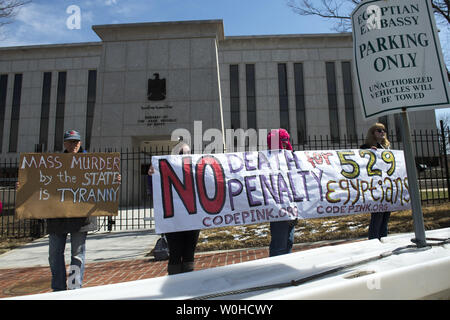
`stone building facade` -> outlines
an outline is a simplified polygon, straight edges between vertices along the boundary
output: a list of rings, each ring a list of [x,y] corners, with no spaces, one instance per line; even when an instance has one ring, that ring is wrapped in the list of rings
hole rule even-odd
[[[289,130],[294,144],[302,144],[308,136],[326,136],[335,141],[356,135],[362,136],[374,121],[363,120],[357,95],[352,67],[352,44],[351,33],[226,37],[221,20],[102,25],[92,27],[100,38],[99,42],[0,48],[0,158],[16,156],[21,152],[46,151],[61,151],[63,131],[70,129],[78,129],[84,138],[83,144],[89,149],[119,148],[144,148],[149,144],[167,143],[180,132],[190,132],[191,143],[198,142],[204,147],[209,137],[202,135],[210,128],[220,133],[229,130],[266,130],[283,127]],[[432,111],[410,112],[410,122],[413,129],[435,129],[435,117]],[[390,130],[397,131],[399,127],[398,116],[391,115],[378,120],[384,121]]]

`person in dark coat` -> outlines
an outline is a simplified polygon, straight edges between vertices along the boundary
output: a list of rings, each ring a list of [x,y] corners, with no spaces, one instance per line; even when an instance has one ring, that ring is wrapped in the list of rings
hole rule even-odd
[[[295,225],[297,224],[297,220],[290,220],[286,221],[280,221],[270,222],[271,240],[269,246],[269,257],[291,253],[294,242]],[[290,134],[284,129],[272,129],[267,136],[267,141],[268,149],[271,150],[280,149],[293,150],[290,140]]]
[[[390,143],[388,139],[387,139],[385,126],[381,123],[374,123],[368,130],[364,144],[359,147],[362,149],[371,149],[375,150],[382,149],[389,149]],[[390,216],[390,212],[372,212],[369,226],[368,239],[381,239],[381,237],[386,237],[388,233],[388,224]]]
[[[194,271],[194,263],[195,251],[199,237],[200,231],[198,230],[188,230],[184,231],[165,233],[165,236],[167,240],[169,251],[169,258],[167,270],[169,275],[171,275]],[[181,143],[176,147],[179,147],[179,154],[189,154],[192,152],[186,143]],[[148,173],[150,177],[154,172],[153,166],[150,166]]]
[[[59,291],[69,289],[76,289],[81,288],[83,280],[85,263],[85,255],[86,249],[85,244],[88,231],[92,231],[97,230],[97,217],[82,217],[78,218],[55,218],[47,219],[47,230],[49,234],[49,262],[52,275],[51,288],[55,291]],[[81,137],[78,131],[72,130],[64,132],[64,153],[83,153],[87,152],[81,147]],[[68,234],[70,234],[71,250],[71,258],[68,281],[67,279],[64,252]]]

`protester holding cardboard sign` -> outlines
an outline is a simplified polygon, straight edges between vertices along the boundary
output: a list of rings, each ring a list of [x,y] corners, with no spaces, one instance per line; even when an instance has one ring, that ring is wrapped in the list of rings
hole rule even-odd
[[[49,201],[50,195],[49,190],[40,188],[37,202],[35,198],[36,189],[33,195],[28,195],[29,189],[35,189],[32,179],[28,176],[24,184],[17,183],[18,195],[18,207],[15,212],[22,218],[29,214],[35,215],[37,210],[29,210],[31,205],[37,205],[45,211],[51,211],[42,214],[47,220],[47,230],[49,234],[49,262],[52,275],[51,288],[56,291],[81,288],[84,274],[85,256],[85,244],[88,231],[93,231],[97,229],[97,218],[93,214],[95,210],[89,213],[82,212],[68,217],[64,214],[53,211]],[[65,162],[57,156],[50,154],[46,156],[41,155],[38,162],[35,157],[23,155],[24,168],[31,168],[30,170],[38,171],[39,183],[45,186],[49,186],[53,176],[43,174],[44,170],[37,170],[33,167],[57,168],[65,171],[59,178],[60,182],[69,178],[73,183],[74,176],[67,174]],[[80,133],[74,130],[64,132],[64,154],[75,154],[86,153],[82,146]],[[81,192],[78,196],[68,188],[62,188],[60,194],[55,202],[60,205],[64,203],[64,193],[73,194],[72,209],[84,210],[81,198]],[[71,246],[71,260],[68,279],[67,279],[64,254],[67,236],[70,232]],[[113,180],[118,185],[121,181],[121,177],[118,173],[103,178]],[[91,186],[93,179],[92,172],[85,172]],[[78,167],[82,165],[83,161],[73,157],[73,161]],[[96,170],[101,171],[103,166],[99,160]],[[90,194],[85,193],[86,200],[91,199]],[[103,172],[97,172],[97,176]],[[19,182],[21,176],[19,171]]]
[[[84,273],[85,257],[85,244],[87,232],[97,229],[97,221],[96,217],[91,217],[87,218],[63,218],[47,219],[47,225],[49,236],[49,261],[52,274],[52,279],[51,286],[54,291],[61,291],[61,290],[81,288]],[[64,141],[65,153],[81,153],[85,152],[81,146],[81,139],[80,135],[77,131],[71,130],[64,133]],[[68,233],[70,233],[71,245],[71,264],[69,274],[69,282],[67,287],[66,283],[66,274],[64,254],[66,240]]]

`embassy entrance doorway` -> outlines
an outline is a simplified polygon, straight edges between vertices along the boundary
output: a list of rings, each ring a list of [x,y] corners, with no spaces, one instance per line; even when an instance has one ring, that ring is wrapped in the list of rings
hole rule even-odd
[[[154,218],[151,178],[148,177],[148,170],[151,164],[152,156],[159,155],[166,155],[171,154],[172,150],[178,143],[178,141],[171,141],[169,136],[158,136],[150,137],[133,137],[133,148],[121,149],[121,165],[122,183],[120,191],[120,201],[119,212],[117,216],[106,218],[105,224],[108,226],[108,230],[117,230],[140,229],[154,228]]]

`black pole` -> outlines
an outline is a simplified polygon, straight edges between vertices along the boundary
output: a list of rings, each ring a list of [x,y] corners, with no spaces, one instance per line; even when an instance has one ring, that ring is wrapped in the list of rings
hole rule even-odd
[[[445,131],[443,123],[443,120],[440,120],[441,135],[442,143],[442,147],[444,158],[444,164],[446,175],[447,188],[448,198],[450,201],[450,181],[448,163],[447,154],[447,150],[446,146],[447,140],[445,136]]]
[[[410,129],[408,116],[406,108],[402,108],[401,119],[402,136],[404,148],[404,153],[406,165],[408,179],[411,204],[415,237],[414,241],[418,247],[423,247],[427,246],[425,232],[422,209],[421,206],[421,200],[416,170],[416,165],[412,148]]]

